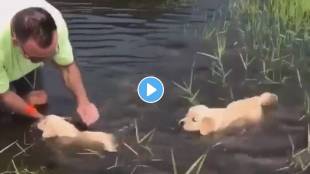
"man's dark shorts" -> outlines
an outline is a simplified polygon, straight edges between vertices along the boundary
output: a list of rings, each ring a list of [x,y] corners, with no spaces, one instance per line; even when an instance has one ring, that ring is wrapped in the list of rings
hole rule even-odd
[[[30,92],[34,90],[39,90],[43,89],[42,80],[41,76],[42,76],[41,72],[41,68],[37,68],[19,79],[14,81],[10,82],[10,89],[16,92],[16,94],[17,94],[22,97],[26,95]]]

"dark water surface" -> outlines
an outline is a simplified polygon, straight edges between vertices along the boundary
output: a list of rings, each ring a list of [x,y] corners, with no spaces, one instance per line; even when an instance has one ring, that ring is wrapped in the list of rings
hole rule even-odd
[[[160,2],[99,0],[59,1],[49,1],[62,11],[68,23],[71,38],[75,51],[76,59],[81,69],[89,95],[99,108],[101,112],[101,119],[91,128],[115,133],[122,144],[127,143],[139,154],[137,155],[121,144],[120,152],[113,154],[107,154],[102,158],[92,155],[79,155],[59,150],[55,146],[51,146],[33,137],[26,137],[30,141],[35,140],[35,146],[30,149],[27,155],[17,158],[18,164],[22,161],[30,169],[44,168],[49,173],[74,173],[78,174],[113,173],[141,173],[164,174],[173,173],[170,152],[173,148],[179,173],[184,173],[197,158],[205,152],[209,151],[201,173],[216,174],[250,174],[289,173],[289,171],[279,172],[275,170],[287,165],[287,160],[291,152],[291,146],[288,135],[292,137],[296,150],[306,145],[306,133],[304,123],[298,120],[302,114],[303,106],[302,96],[297,92],[291,92],[297,89],[296,85],[286,86],[252,86],[244,87],[238,83],[234,87],[235,97],[240,98],[258,93],[263,90],[271,90],[279,95],[280,104],[275,113],[260,126],[251,128],[242,133],[227,134],[202,137],[196,134],[186,133],[179,130],[176,122],[183,117],[190,104],[180,97],[181,91],[173,85],[173,81],[181,82],[189,78],[192,61],[196,59],[194,87],[201,90],[198,100],[211,106],[218,106],[223,104],[217,99],[225,92],[218,89],[207,82],[210,72],[206,59],[195,52],[206,50],[206,44],[204,40],[204,32],[213,12],[223,5],[223,1],[213,0],[199,0],[166,7]],[[63,86],[59,77],[59,73],[50,67],[46,67],[44,72],[45,84],[50,96],[50,103],[47,112],[63,115],[74,116],[74,102]],[[152,105],[142,103],[137,96],[136,87],[140,79],[148,75],[154,75],[160,78],[166,86],[165,95],[159,103]],[[29,135],[31,122],[17,119],[10,119],[3,116],[1,120],[0,147],[4,147],[17,139],[23,146],[24,134]],[[156,128],[152,141],[147,145],[151,148],[152,154],[137,144],[134,125],[135,118],[138,124],[140,137]],[[10,162],[11,156],[19,152],[17,148],[13,148],[0,154],[0,172],[5,171]],[[117,167],[112,167],[117,160]],[[219,142],[218,146],[211,148]]]

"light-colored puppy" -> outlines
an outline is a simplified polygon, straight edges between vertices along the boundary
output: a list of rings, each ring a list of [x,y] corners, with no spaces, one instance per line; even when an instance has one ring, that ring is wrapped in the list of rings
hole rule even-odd
[[[102,132],[84,131],[80,131],[73,125],[67,121],[62,117],[54,115],[48,115],[37,124],[38,129],[39,129],[43,132],[42,137],[45,139],[53,138],[57,138],[59,143],[61,143],[65,145],[80,146],[84,148],[88,148],[92,149],[93,148],[101,150],[105,150],[111,152],[117,152],[117,145],[114,136],[110,134]]]
[[[194,106],[189,109],[185,117],[179,121],[183,124],[183,129],[187,131],[200,131],[201,135],[206,135],[215,132],[227,129],[233,127],[240,127],[248,125],[257,123],[261,121],[264,115],[264,107],[277,105],[278,99],[277,95],[267,92],[266,92],[258,96],[239,100],[231,103],[225,108],[208,108],[207,106],[201,105]]]

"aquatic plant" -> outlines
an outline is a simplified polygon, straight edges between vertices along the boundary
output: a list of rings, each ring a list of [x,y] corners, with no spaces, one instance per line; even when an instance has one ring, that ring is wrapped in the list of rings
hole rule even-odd
[[[304,172],[310,167],[310,128],[308,124],[307,135],[308,144],[307,147],[304,148],[297,152],[295,152],[295,146],[291,137],[289,135],[289,139],[291,143],[292,149],[292,154],[290,160],[290,162],[289,166],[285,167],[285,169],[288,169],[292,167],[297,168],[301,170],[299,173]]]
[[[193,174],[195,171],[195,174],[200,174],[201,172],[201,170],[207,156],[207,154],[204,154],[200,156],[188,169],[185,173],[186,174]],[[173,169],[173,174],[179,174],[177,168],[177,166],[174,153],[173,149],[171,149],[171,157]]]
[[[32,170],[27,167],[23,166],[17,166],[14,160],[12,158],[11,162],[12,170],[8,169],[9,170],[0,173],[1,174],[41,174],[46,173],[44,168],[43,167],[38,170]]]
[[[136,118],[134,121],[135,132],[135,136],[137,145],[145,150],[152,156],[154,155],[150,146],[149,145],[152,140],[153,137],[155,133],[156,129],[152,129],[141,138],[140,139],[140,134],[138,124]],[[134,154],[137,156],[139,156],[140,155],[137,150],[136,150],[131,146],[125,142],[123,142],[123,145],[127,148]]]
[[[21,151],[12,156],[10,165],[9,165],[7,170],[0,173],[1,174],[15,173],[16,174],[39,174],[44,172],[43,168],[42,168],[39,170],[35,171],[31,171],[29,168],[22,165],[21,166],[17,166],[15,162],[15,159],[21,155],[26,153],[27,151],[28,150],[33,147],[33,144],[28,145],[28,144],[25,143],[27,141],[24,139],[24,144],[28,146],[26,147],[22,147],[18,142],[18,140],[15,141],[6,146],[0,150],[0,154],[5,152],[13,147],[16,147]]]
[[[269,19],[270,19],[269,23],[270,22],[276,23],[280,25],[281,31],[291,30],[297,33],[301,31],[309,30],[310,18],[310,2],[307,0],[234,0],[230,2],[230,9],[233,9],[231,15],[240,19],[241,17],[245,15],[251,23],[260,22],[260,20],[256,18],[258,14],[259,15],[263,15]]]
[[[181,97],[185,99],[192,105],[198,105],[200,103],[197,98],[198,95],[200,90],[198,90],[194,92],[193,89],[194,70],[195,66],[195,60],[192,65],[191,70],[189,82],[188,84],[186,81],[183,81],[183,86],[180,84],[176,82],[173,82],[173,84],[184,92],[185,94],[182,96]]]
[[[300,0],[270,0],[266,1],[256,0],[233,0],[229,2],[229,12],[231,21],[234,23],[240,33],[240,45],[247,48],[247,54],[258,58],[262,65],[262,72],[265,78],[273,82],[283,83],[288,77],[288,72],[292,73],[296,71],[296,68],[304,72],[308,67],[306,63],[306,48],[309,43],[310,25],[310,8],[309,1]]]
[[[281,24],[283,28],[287,28],[297,33],[301,31],[304,31],[309,29],[310,19],[310,1],[308,0],[270,0],[265,2],[269,12],[273,15],[274,18],[280,18]]]
[[[226,52],[227,38],[227,36],[226,36],[230,23],[227,21],[225,21],[222,28],[220,28],[220,30],[216,32],[216,40],[217,46],[215,51],[214,54],[211,54],[203,52],[197,52],[198,54],[211,58],[211,59],[213,62],[211,64],[212,76],[216,82],[214,83],[220,83],[222,87],[228,86],[227,85],[227,78],[231,72],[232,71],[231,69],[227,70],[226,69],[224,66],[224,56]]]

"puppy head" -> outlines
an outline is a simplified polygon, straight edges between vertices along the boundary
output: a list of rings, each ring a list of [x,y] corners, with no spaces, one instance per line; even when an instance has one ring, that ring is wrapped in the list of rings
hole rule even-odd
[[[68,122],[62,117],[54,115],[49,115],[47,116],[41,120],[39,122],[37,125],[38,129],[42,131],[43,132],[42,137],[43,135],[43,138],[59,137],[62,136],[73,137],[77,135],[79,131],[70,123]]]
[[[198,106],[194,106],[189,109],[185,117],[178,122],[181,124],[182,124],[184,130],[189,131],[201,131],[199,132],[203,135],[205,135],[213,131],[214,129],[214,124],[212,120],[213,119],[207,118],[208,109],[209,108],[203,105],[196,105]]]

